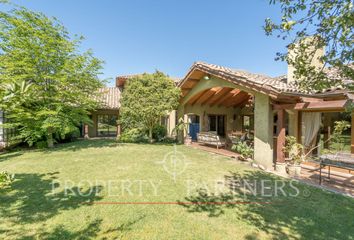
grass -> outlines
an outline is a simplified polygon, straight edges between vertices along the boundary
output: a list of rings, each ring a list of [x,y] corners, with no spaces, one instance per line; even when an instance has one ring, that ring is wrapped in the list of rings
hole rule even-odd
[[[347,134],[342,134],[340,137],[340,142],[338,143],[334,143],[333,141],[329,141],[329,146],[332,151],[337,152],[337,151],[350,153],[351,149],[351,137],[350,133],[345,133]],[[324,148],[324,136],[322,133],[320,136],[320,143],[319,143],[322,153],[325,153],[327,149]]]
[[[298,183],[294,183],[269,174],[256,170],[230,159],[180,145],[175,148],[171,145],[118,144],[111,140],[92,140],[60,145],[52,150],[15,151],[0,155],[0,171],[5,170],[16,175],[16,179],[10,188],[0,189],[0,239],[250,239],[354,239],[354,200],[350,198],[328,192]],[[286,181],[284,191],[287,196],[280,194],[274,197],[274,188],[265,189],[270,196],[265,196],[253,195],[248,192],[243,193],[237,185],[242,178],[258,184],[261,179],[269,186],[282,181]],[[112,204],[98,205],[104,203],[133,202],[178,203],[180,204]],[[164,156],[177,156],[177,160],[184,160],[185,165],[178,161],[175,166],[168,161],[163,164]],[[226,183],[223,193],[218,194],[218,187],[222,182]],[[121,186],[122,182],[131,184],[130,188]],[[250,202],[254,204],[233,204],[237,202]],[[300,193],[295,197],[289,194],[296,194],[295,187]],[[216,202],[225,204],[206,204]],[[173,177],[173,172],[179,173]],[[156,185],[156,192],[152,185]]]

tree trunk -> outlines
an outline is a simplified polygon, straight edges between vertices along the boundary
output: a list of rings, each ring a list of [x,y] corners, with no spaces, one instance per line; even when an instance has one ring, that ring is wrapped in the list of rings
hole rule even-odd
[[[48,130],[47,142],[48,148],[52,148],[54,147],[53,136],[52,130],[50,127]]]
[[[150,127],[149,130],[149,142],[152,143],[153,143],[152,133],[152,129],[154,128]]]

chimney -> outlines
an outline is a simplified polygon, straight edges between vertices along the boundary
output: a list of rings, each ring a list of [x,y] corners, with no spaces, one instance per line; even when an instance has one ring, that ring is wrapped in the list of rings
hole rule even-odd
[[[295,60],[299,53],[300,49],[306,47],[309,54],[307,61],[308,60],[310,64],[310,65],[316,67],[317,69],[321,69],[324,65],[320,58],[325,55],[325,46],[321,47],[317,49],[315,48],[316,42],[320,40],[314,36],[309,36],[311,37],[306,37],[297,42],[292,45],[288,46],[288,56],[291,60]],[[288,63],[287,83],[290,83],[296,80],[294,75],[295,67]]]

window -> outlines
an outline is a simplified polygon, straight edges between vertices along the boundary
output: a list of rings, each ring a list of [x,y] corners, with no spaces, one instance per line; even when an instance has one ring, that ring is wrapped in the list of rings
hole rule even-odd
[[[225,136],[225,116],[223,115],[208,115],[209,127],[209,131],[213,131],[217,132],[217,134],[221,136]]]
[[[117,133],[117,115],[106,114],[104,115],[97,115],[97,128],[98,136],[115,136]]]

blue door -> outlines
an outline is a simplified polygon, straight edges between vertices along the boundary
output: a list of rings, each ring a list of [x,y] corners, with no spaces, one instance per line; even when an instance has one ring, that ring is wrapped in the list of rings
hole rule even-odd
[[[189,126],[189,134],[194,142],[195,141],[197,140],[197,133],[199,133],[199,123],[190,123]]]

